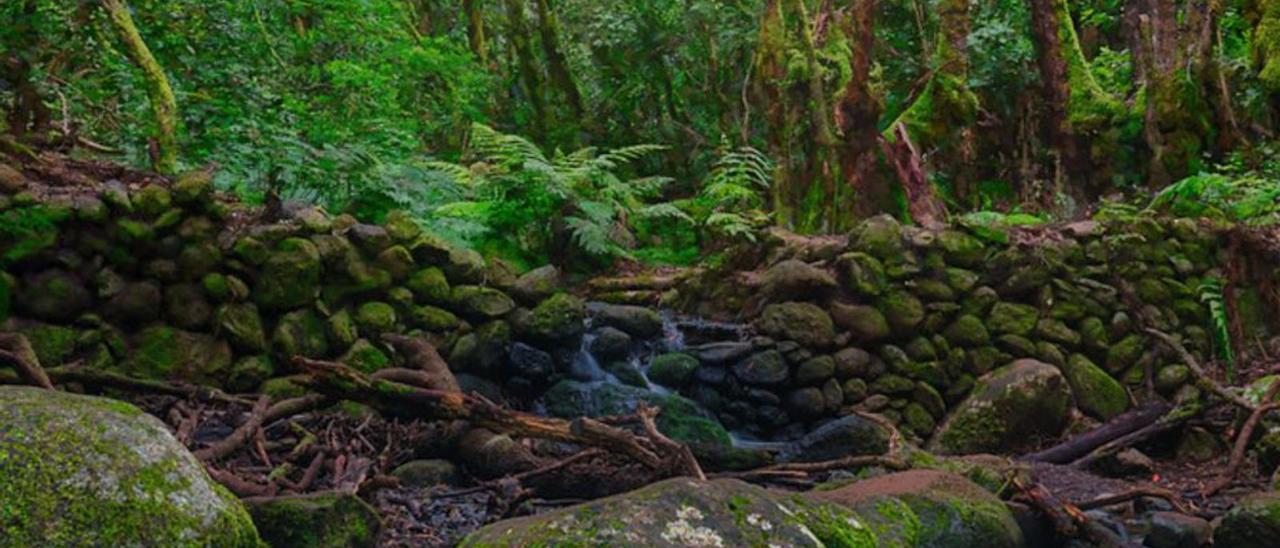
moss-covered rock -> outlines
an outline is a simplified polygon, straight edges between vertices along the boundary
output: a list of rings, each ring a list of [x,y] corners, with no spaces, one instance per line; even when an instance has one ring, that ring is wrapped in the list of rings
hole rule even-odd
[[[755,324],[760,332],[777,339],[795,341],[807,347],[821,349],[829,347],[833,344],[835,335],[834,326],[831,318],[824,310],[810,303],[789,302],[767,306]]]
[[[442,270],[435,267],[429,267],[420,270],[410,276],[405,286],[411,290],[420,303],[439,305],[448,304],[450,295],[450,285]]]
[[[265,332],[262,320],[256,306],[251,303],[234,303],[221,306],[216,313],[216,332],[227,339],[237,350],[249,353],[258,353],[266,351],[267,345]]]
[[[26,337],[36,357],[41,365],[46,368],[62,365],[75,353],[80,333],[75,329],[54,324],[46,324],[38,322],[22,322],[15,331]]]
[[[945,329],[944,336],[951,345],[962,347],[976,347],[985,345],[990,342],[990,336],[984,324],[976,316],[968,315],[961,315]]]
[[[1079,333],[1073,330],[1060,320],[1049,318],[1042,318],[1037,322],[1035,332],[1036,335],[1048,341],[1073,346],[1081,344],[1081,337]]]
[[[1068,359],[1063,371],[1072,390],[1077,406],[1084,412],[1102,421],[1108,420],[1124,412],[1129,406],[1129,395],[1121,384],[1082,354],[1073,354]]]
[[[380,252],[376,257],[374,264],[379,268],[389,273],[393,279],[398,281],[406,279],[413,271],[416,266],[409,250],[403,246],[399,245],[394,245]]]
[[[249,392],[260,386],[275,374],[274,364],[269,356],[262,355],[244,357],[236,361],[232,368],[226,383],[228,389],[240,392]]]
[[[229,373],[232,357],[231,348],[226,342],[207,335],[183,331],[166,326],[151,326],[130,338],[130,355],[120,364],[126,373],[146,379],[170,379],[219,386]]]
[[[1270,491],[1250,495],[1240,499],[1232,510],[1225,515],[1213,535],[1214,546],[1238,548],[1267,548],[1275,545],[1276,538],[1280,538],[1280,492]]]
[[[394,307],[384,302],[372,301],[361,304],[355,313],[355,321],[361,333],[371,337],[375,337],[394,330],[397,322],[397,315]]]
[[[0,387],[0,501],[0,519],[6,546],[196,546],[259,547],[259,536],[240,502],[207,476],[203,466],[175,439],[161,422],[123,402],[30,388]]]
[[[579,298],[566,293],[559,293],[544,300],[533,309],[525,320],[520,323],[519,330],[525,336],[533,340],[550,344],[569,343],[581,336],[585,329],[586,311],[585,303]]]
[[[412,307],[410,314],[410,319],[414,327],[433,332],[443,332],[457,328],[462,322],[452,313],[443,309],[427,305]]]
[[[906,248],[902,225],[895,219],[887,213],[864,220],[850,235],[851,248],[864,251],[882,260],[898,258]]]
[[[739,380],[747,384],[768,386],[782,383],[788,378],[789,368],[785,359],[779,351],[771,349],[751,355],[735,364],[732,368],[734,376]]]
[[[458,313],[469,318],[480,319],[489,319],[504,316],[516,307],[514,301],[501,291],[491,288],[478,286],[464,285],[452,287],[450,299],[453,306]]]
[[[904,291],[889,291],[879,299],[877,306],[883,313],[894,333],[901,336],[911,335],[916,327],[924,320],[925,312],[923,303],[916,296]]]
[[[352,345],[359,337],[359,332],[354,318],[349,309],[344,308],[332,314],[326,321],[326,334],[332,347],[337,348],[346,348]]]
[[[646,307],[630,305],[619,305],[607,304],[601,306],[593,311],[593,322],[602,326],[614,327],[621,330],[638,339],[646,339],[658,336],[662,333],[662,319],[656,311]]]
[[[265,260],[254,288],[253,294],[258,304],[268,310],[283,310],[305,306],[312,303],[317,296],[321,274],[321,261],[319,251],[311,241],[299,238],[289,238],[282,241],[275,250]]]
[[[91,305],[93,301],[92,296],[81,279],[70,272],[58,269],[50,269],[28,277],[24,280],[21,291],[16,293],[18,308],[33,319],[54,322],[67,322],[74,319]]]
[[[533,306],[551,296],[557,292],[561,283],[560,270],[553,265],[546,265],[527,272],[516,279],[512,289],[512,295],[527,305]]]
[[[788,444],[779,454],[779,460],[786,462],[817,462],[859,455],[880,455],[889,450],[890,433],[881,425],[860,415],[848,415],[824,423],[794,442]]]
[[[310,358],[325,358],[330,350],[325,324],[316,312],[310,309],[303,309],[286,314],[281,317],[272,335],[271,344],[272,355],[286,362],[296,356],[302,356]]]
[[[149,184],[133,194],[131,200],[135,211],[145,216],[154,218],[170,209],[172,202],[172,195],[168,188],[158,184]]]
[[[1145,339],[1137,334],[1124,337],[1109,348],[1106,355],[1105,366],[1108,372],[1115,374],[1129,368],[1141,357],[1145,349]]]
[[[1053,366],[1041,362],[1023,359],[991,372],[979,379],[970,396],[956,407],[931,440],[930,449],[936,452],[946,454],[996,453],[1015,450],[1026,445],[1031,439],[1057,436],[1067,424],[1072,402],[1070,388],[1064,376]]]
[[[727,446],[730,441],[728,433],[718,422],[708,416],[690,400],[678,395],[663,395],[645,389],[610,383],[586,383],[566,379],[551,387],[543,397],[549,414],[567,418],[587,416],[592,417],[632,414],[642,402],[662,409],[656,420],[658,429],[673,439],[692,444]]]
[[[699,366],[698,360],[687,354],[681,353],[666,353],[654,357],[650,363],[648,370],[648,378],[652,381],[661,385],[677,389],[684,386]]]
[[[818,489],[806,495],[808,499],[835,504],[850,509],[863,518],[863,526],[880,532],[880,539],[893,538],[898,542],[887,542],[881,546],[911,546],[944,548],[989,547],[1015,548],[1025,545],[1022,532],[1013,516],[1001,500],[978,485],[958,475],[934,470],[912,470],[883,476],[828,490]]]
[[[1036,308],[1028,305],[1006,302],[999,302],[993,306],[987,320],[987,326],[993,333],[1000,334],[1027,335],[1033,331],[1037,323],[1039,314]]]
[[[891,333],[888,321],[884,315],[875,307],[863,305],[848,305],[840,303],[833,303],[830,308],[830,314],[833,321],[839,327],[848,331],[858,342],[875,342],[888,337]]]
[[[346,547],[359,548],[375,546],[381,523],[377,511],[353,494],[320,493],[315,494],[275,497],[252,501],[248,504],[248,510],[264,541],[273,546],[290,546],[324,548],[339,548]]]
[[[830,273],[802,261],[792,259],[779,262],[766,270],[762,277],[762,294],[767,301],[774,302],[796,300],[814,300],[821,299],[830,291],[836,288],[836,281]]]
[[[838,260],[838,271],[845,286],[864,297],[872,297],[879,296],[885,289],[887,285],[887,279],[884,267],[880,260],[865,253],[855,253],[843,254]]]
[[[372,373],[391,366],[391,359],[382,350],[366,339],[359,339],[350,347],[344,355],[340,357],[339,361],[360,371],[367,373]]]

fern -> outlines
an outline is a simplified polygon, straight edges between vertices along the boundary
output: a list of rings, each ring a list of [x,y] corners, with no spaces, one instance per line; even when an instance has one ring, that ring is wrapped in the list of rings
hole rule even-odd
[[[1199,288],[1200,300],[1208,306],[1209,312],[1209,326],[1213,336],[1218,355],[1227,365],[1227,376],[1229,382],[1235,382],[1235,358],[1232,346],[1229,325],[1229,318],[1225,304],[1221,279],[1213,278],[1208,278],[1201,283]]]
[[[763,193],[767,191],[772,181],[773,164],[762,152],[750,147],[723,151],[700,189],[698,200],[707,210],[699,224],[705,231],[735,241],[755,242],[755,231],[768,221],[768,215],[760,211],[764,202]]]
[[[1216,173],[1188,177],[1164,188],[1153,199],[1146,209],[1162,211],[1185,217],[1208,217],[1254,224],[1273,224],[1280,220],[1280,181],[1259,176],[1247,175],[1235,177]]]

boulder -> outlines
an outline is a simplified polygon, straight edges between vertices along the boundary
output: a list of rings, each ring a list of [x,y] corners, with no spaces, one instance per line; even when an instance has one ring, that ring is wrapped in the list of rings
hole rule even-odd
[[[957,405],[930,441],[931,451],[944,454],[999,453],[1019,449],[1035,438],[1051,438],[1057,436],[1068,423],[1072,400],[1071,387],[1055,366],[1024,358],[989,373],[978,380],[970,396]]]
[[[1032,306],[1007,302],[998,302],[992,308],[987,321],[987,327],[995,334],[1027,335],[1033,331],[1038,320],[1038,310]]]
[[[778,302],[796,300],[820,300],[837,287],[834,277],[826,271],[799,260],[785,260],[770,267],[762,276],[762,294],[766,302]]]
[[[850,509],[863,518],[863,525],[879,532],[879,539],[896,538],[899,542],[880,545],[956,548],[978,547],[991,548],[1015,548],[1024,546],[1024,537],[1014,517],[1001,500],[973,482],[958,475],[934,470],[911,470],[877,477],[830,490],[815,490],[806,495],[809,499],[838,505]]]
[[[1080,410],[1101,421],[1106,421],[1128,410],[1130,399],[1123,385],[1082,354],[1073,354],[1068,359],[1063,371],[1075,397],[1076,404]]]
[[[354,494],[338,493],[312,493],[314,494],[272,497],[249,501],[248,509],[264,541],[272,546],[343,547],[362,548],[375,546],[381,523],[376,511]]]
[[[510,297],[498,290],[486,287],[469,285],[452,287],[450,295],[450,299],[456,311],[463,316],[475,319],[488,319],[497,318],[505,315],[514,309],[515,304]]]
[[[818,462],[858,455],[880,455],[888,451],[890,434],[880,425],[859,415],[848,415],[823,424],[796,441],[789,444],[778,456],[779,460],[785,462]]]
[[[420,270],[411,275],[405,286],[411,291],[419,302],[436,305],[447,304],[451,293],[449,283],[443,271],[435,267],[429,267]]]
[[[1267,548],[1275,546],[1276,539],[1280,537],[1280,492],[1270,491],[1249,495],[1239,500],[1234,507],[1225,515],[1213,534],[1214,546],[1234,548]]]
[[[319,250],[311,241],[299,238],[289,238],[282,241],[273,252],[266,257],[256,282],[253,292],[254,297],[259,305],[268,310],[286,310],[308,305],[316,298],[321,280],[321,262]]]
[[[604,362],[626,358],[630,351],[631,345],[631,337],[621,330],[607,326],[598,330],[588,349],[599,361]]]
[[[21,290],[15,292],[19,309],[34,319],[53,322],[68,322],[75,319],[93,303],[93,297],[82,281],[75,275],[64,270],[50,269],[28,277],[23,282]]]
[[[271,338],[272,354],[286,362],[296,356],[301,356],[318,359],[326,357],[329,351],[328,341],[325,324],[317,314],[309,308],[288,313],[281,317]]]
[[[990,335],[981,320],[972,315],[962,315],[952,322],[944,331],[944,337],[952,346],[965,347],[977,347],[987,345],[990,341]]]
[[[662,318],[655,310],[639,306],[603,304],[594,310],[593,323],[616,328],[621,330],[636,338],[645,339],[656,337],[662,333]]]
[[[359,332],[367,336],[374,337],[394,330],[397,322],[397,317],[395,308],[389,304],[377,301],[363,302],[357,309],[354,319]]]
[[[215,314],[215,332],[226,339],[238,350],[251,353],[264,352],[267,348],[266,337],[261,317],[255,305],[251,303],[234,303],[221,306]]]
[[[1202,518],[1174,512],[1153,512],[1149,518],[1150,530],[1144,541],[1144,545],[1153,548],[1197,548],[1207,545],[1213,533],[1213,529],[1210,523]]]
[[[810,303],[788,302],[767,306],[756,323],[757,329],[762,333],[775,339],[795,341],[809,348],[820,349],[829,347],[833,344],[835,336],[834,325],[831,318],[824,310]]]
[[[160,546],[193,545],[257,548],[261,542],[250,518],[238,499],[210,479],[204,468],[171,434],[163,423],[128,404],[112,400],[23,387],[0,387],[0,496],[4,525],[4,544],[15,546]]]
[[[526,319],[518,324],[518,330],[524,336],[533,340],[549,344],[572,344],[581,336],[585,329],[586,309],[583,300],[566,293],[559,293],[541,302],[531,311]]]

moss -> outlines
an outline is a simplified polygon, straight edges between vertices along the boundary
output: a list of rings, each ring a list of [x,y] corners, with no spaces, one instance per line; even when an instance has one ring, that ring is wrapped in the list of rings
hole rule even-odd
[[[1122,385],[1082,354],[1073,354],[1069,359],[1063,371],[1073,391],[1077,404],[1082,411],[1101,420],[1106,421],[1124,412],[1129,406],[1129,397]]]
[[[363,501],[352,495],[327,494],[295,497],[280,497],[250,506],[250,512],[264,539],[273,546],[302,546],[318,548],[361,547],[373,546],[380,526],[376,512]]]
[[[51,367],[62,365],[75,351],[79,333],[74,329],[56,325],[46,324],[32,324],[20,330],[20,331],[28,340],[40,363],[44,367]]]
[[[429,304],[447,304],[450,296],[450,285],[443,272],[439,268],[429,267],[418,271],[409,278],[406,285],[420,301]]]
[[[373,301],[364,303],[357,309],[355,320],[361,332],[371,336],[375,336],[394,330],[396,323],[396,313],[394,307],[386,303]]]

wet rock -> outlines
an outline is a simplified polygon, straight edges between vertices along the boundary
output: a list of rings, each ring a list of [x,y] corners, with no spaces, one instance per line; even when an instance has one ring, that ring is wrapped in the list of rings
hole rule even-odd
[[[615,361],[607,363],[604,367],[604,371],[614,376],[620,382],[629,386],[641,388],[648,388],[649,385],[644,375],[634,364],[624,361]]]
[[[739,362],[733,366],[733,372],[736,378],[748,384],[763,385],[774,385],[784,382],[788,377],[789,372],[787,364],[781,353],[775,350],[768,350],[749,357]]]
[[[554,362],[552,356],[548,353],[523,343],[517,342],[511,345],[509,357],[512,373],[536,381],[544,381],[549,378],[554,371]]]
[[[799,260],[787,260],[778,263],[766,270],[762,277],[762,294],[766,302],[778,302],[796,300],[820,300],[837,286],[835,279],[830,273]]]
[[[597,331],[595,339],[591,341],[589,350],[599,361],[606,362],[625,358],[629,354],[632,341],[630,336],[621,330],[610,327],[604,327]]]
[[[779,454],[779,460],[786,462],[816,462],[830,460],[847,456],[884,454],[889,448],[889,433],[878,424],[858,415],[848,415],[825,423],[791,444]]]
[[[1000,453],[1018,449],[1033,439],[1057,436],[1066,425],[1071,407],[1071,392],[1067,381],[1057,368],[1045,363],[1023,359],[996,370],[980,378],[970,396],[955,408],[930,441],[931,451],[946,454]]]
[[[756,327],[765,335],[779,339],[792,340],[810,348],[820,349],[830,347],[835,339],[834,325],[829,315],[822,309],[810,303],[789,302],[767,306],[756,323]]]
[[[263,540],[272,546],[343,546],[357,548],[374,547],[381,525],[377,511],[354,494],[336,493],[315,493],[304,495],[282,496],[250,501],[248,508]]]
[[[613,327],[621,330],[638,339],[648,339],[660,335],[662,331],[662,319],[656,311],[645,307],[626,305],[603,304],[593,308],[593,321],[599,325]]]
[[[787,409],[790,414],[804,420],[814,419],[822,416],[827,408],[827,401],[821,389],[814,387],[796,389],[788,393],[786,399]]]
[[[635,412],[641,402],[661,408],[661,412],[655,421],[660,431],[676,440],[694,444],[729,445],[729,435],[720,424],[708,416],[691,401],[679,395],[663,395],[645,389],[611,383],[589,383],[570,380],[557,382],[543,397],[548,413],[554,416],[569,418],[586,416],[591,417],[629,414]]]
[[[688,348],[685,351],[697,358],[700,362],[710,365],[720,365],[735,362],[751,353],[754,347],[750,342],[716,342]]]
[[[131,405],[118,401],[22,387],[0,387],[0,456],[0,488],[8,516],[4,534],[5,543],[17,546],[144,546],[202,545],[250,548],[259,545],[259,536],[241,502],[207,476],[203,466],[171,435],[164,424]]]
[[[672,388],[679,388],[685,385],[699,367],[699,361],[688,354],[680,353],[668,353],[659,355],[653,358],[649,365],[648,374],[649,379],[658,384]]]

